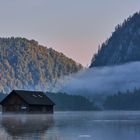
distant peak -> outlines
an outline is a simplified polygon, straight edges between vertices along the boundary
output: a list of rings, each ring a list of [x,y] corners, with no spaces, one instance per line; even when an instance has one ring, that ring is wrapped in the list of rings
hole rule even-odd
[[[115,28],[115,30],[109,38],[101,46],[100,50],[98,50],[98,53],[93,56],[92,62],[90,67],[105,66],[122,64],[124,63],[136,61],[140,61],[140,12],[138,12],[136,13],[125,20],[124,21],[122,24],[118,24]]]

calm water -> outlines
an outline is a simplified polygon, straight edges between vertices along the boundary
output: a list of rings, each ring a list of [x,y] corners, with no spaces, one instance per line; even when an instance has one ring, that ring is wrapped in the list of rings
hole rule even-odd
[[[53,116],[49,115],[0,115],[0,140],[140,140],[140,112],[56,112]]]

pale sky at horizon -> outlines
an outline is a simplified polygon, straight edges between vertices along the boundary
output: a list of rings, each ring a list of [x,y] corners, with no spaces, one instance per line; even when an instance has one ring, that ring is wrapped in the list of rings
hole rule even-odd
[[[0,33],[1,33],[0,37],[8,37],[13,36],[18,37],[18,36],[37,40],[39,43],[48,47],[52,47],[58,51],[62,52],[69,57],[86,66],[90,64],[91,59],[93,55],[97,50],[98,45],[104,42],[111,34],[113,32],[116,25],[123,22],[123,20],[134,14],[135,12],[140,11],[140,0],[104,0],[106,1],[100,0],[23,0],[11,0],[13,1],[5,0],[0,0]]]

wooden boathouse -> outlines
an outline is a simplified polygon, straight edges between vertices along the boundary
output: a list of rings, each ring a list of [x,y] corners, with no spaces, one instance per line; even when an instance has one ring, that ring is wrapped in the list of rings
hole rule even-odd
[[[54,106],[55,105],[53,101],[47,97],[45,93],[38,91],[32,91],[18,90],[14,90],[2,100],[0,104],[2,105],[2,112],[6,112],[21,113],[51,113],[52,115]]]

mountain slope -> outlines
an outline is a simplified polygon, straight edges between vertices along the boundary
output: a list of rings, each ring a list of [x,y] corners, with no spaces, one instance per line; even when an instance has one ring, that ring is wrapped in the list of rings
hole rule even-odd
[[[100,49],[99,49],[97,54],[95,54],[92,60],[92,62],[90,67],[103,66],[115,65],[133,61],[139,61],[140,59],[140,13],[135,13],[134,15],[123,22],[123,24],[117,26],[111,36],[106,42],[102,44]]]
[[[32,40],[28,40],[24,38],[15,38],[11,37],[13,38],[0,38],[0,91],[6,92],[14,88],[18,88],[23,89],[23,88],[34,89],[46,89],[49,85],[51,82],[55,82],[56,80],[62,76],[77,72],[83,67],[79,64],[78,64],[71,59],[68,58],[64,55],[50,48],[45,47],[40,45],[36,41]]]

